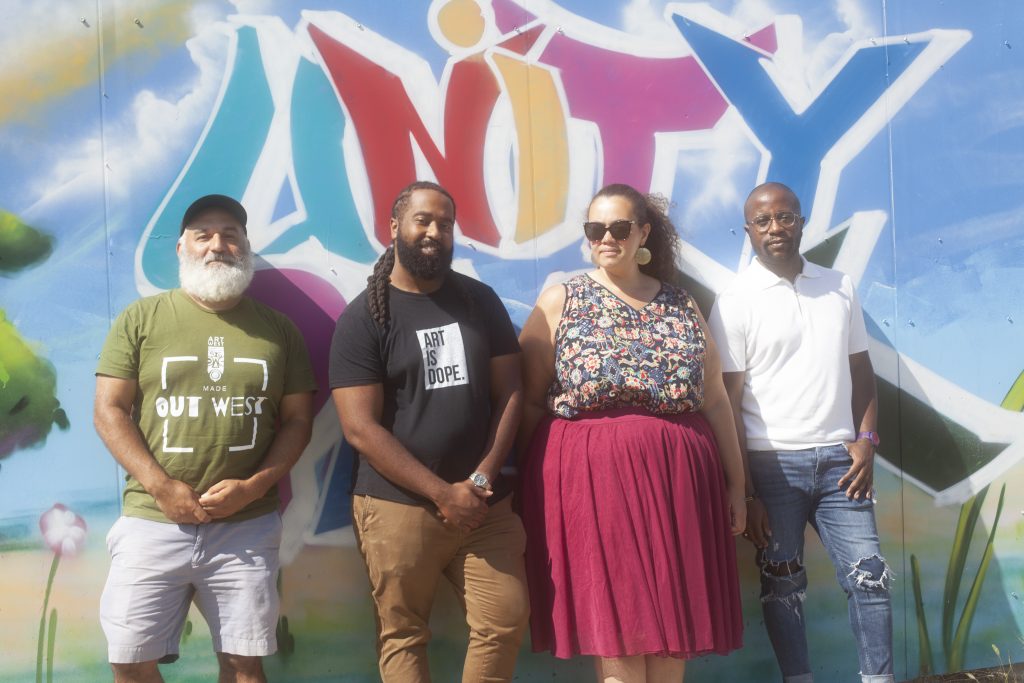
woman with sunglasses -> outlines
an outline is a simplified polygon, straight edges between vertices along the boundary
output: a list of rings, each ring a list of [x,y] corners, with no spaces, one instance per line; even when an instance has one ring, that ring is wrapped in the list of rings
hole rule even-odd
[[[648,683],[683,680],[686,659],[710,653],[726,653],[741,646],[742,627],[733,538],[745,527],[743,473],[736,433],[715,347],[693,298],[675,283],[678,238],[664,199],[643,195],[628,185],[610,185],[599,191],[590,204],[584,230],[596,269],[544,290],[522,331],[526,404],[518,442],[524,456],[522,514],[528,535],[527,567],[531,597],[531,631],[534,651],[550,650],[556,657],[594,656],[598,680]]]

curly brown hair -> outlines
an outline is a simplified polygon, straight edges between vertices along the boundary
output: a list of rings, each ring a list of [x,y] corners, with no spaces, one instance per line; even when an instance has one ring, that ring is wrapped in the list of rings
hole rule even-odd
[[[616,183],[607,185],[597,192],[591,200],[591,205],[598,197],[621,197],[627,200],[631,205],[635,219],[639,225],[650,224],[651,229],[644,247],[650,250],[652,257],[649,263],[639,266],[640,271],[661,281],[679,285],[682,276],[677,266],[679,238],[677,231],[668,215],[670,201],[660,194],[644,194],[627,184]]]

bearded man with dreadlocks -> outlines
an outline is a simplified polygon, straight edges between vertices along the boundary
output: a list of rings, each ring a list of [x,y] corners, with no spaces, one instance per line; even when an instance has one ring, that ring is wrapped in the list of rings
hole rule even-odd
[[[463,681],[510,681],[529,614],[524,565],[525,534],[520,519],[511,508],[510,487],[499,475],[518,427],[521,411],[520,349],[508,313],[491,287],[451,270],[456,204],[447,190],[430,182],[416,182],[404,189],[394,202],[390,224],[392,243],[377,262],[366,290],[350,303],[338,321],[331,348],[330,383],[345,437],[359,455],[353,491],[353,525],[368,571],[377,618],[379,669],[384,682],[431,680],[426,655],[430,634],[428,623],[436,589],[442,575],[454,585],[469,623],[470,640],[463,671]]]

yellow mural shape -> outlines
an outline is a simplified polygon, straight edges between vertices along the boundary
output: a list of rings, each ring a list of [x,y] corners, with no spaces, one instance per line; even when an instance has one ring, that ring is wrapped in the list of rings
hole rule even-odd
[[[569,181],[569,153],[565,114],[553,76],[548,70],[502,54],[494,54],[493,59],[500,72],[512,106],[517,135],[519,156],[518,171],[518,211],[514,242],[522,243],[541,235],[561,224],[565,215]]]
[[[477,44],[483,36],[485,28],[485,21],[478,3],[474,0],[451,0],[440,9],[437,18],[438,25],[445,38],[455,45],[464,48],[469,48]]]
[[[150,53],[155,60],[160,49],[170,45],[180,45],[191,36],[190,17],[194,3],[188,0],[155,3],[145,0],[115,4],[116,10],[105,10],[101,20],[85,17],[80,21],[59,23],[62,29],[26,34],[32,40],[8,46],[8,55],[0,63],[5,64],[16,54],[16,68],[0,68],[0,92],[15,93],[15,97],[0,98],[0,124],[9,120],[31,121],[36,111],[80,88],[96,85],[101,71],[127,56]]]

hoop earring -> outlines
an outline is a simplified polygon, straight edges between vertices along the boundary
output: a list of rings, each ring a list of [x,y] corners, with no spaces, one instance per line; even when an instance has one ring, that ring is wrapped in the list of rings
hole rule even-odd
[[[652,258],[651,251],[644,246],[640,246],[637,250],[634,257],[637,264],[640,265],[646,265],[651,262]]]

